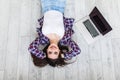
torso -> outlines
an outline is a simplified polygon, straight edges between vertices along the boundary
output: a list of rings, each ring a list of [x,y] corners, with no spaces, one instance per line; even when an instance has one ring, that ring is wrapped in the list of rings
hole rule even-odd
[[[47,35],[54,34],[58,35],[61,39],[64,35],[65,30],[64,29],[63,16],[64,15],[60,12],[53,10],[50,11],[48,11],[44,13],[44,20],[42,29],[42,33],[47,36]]]

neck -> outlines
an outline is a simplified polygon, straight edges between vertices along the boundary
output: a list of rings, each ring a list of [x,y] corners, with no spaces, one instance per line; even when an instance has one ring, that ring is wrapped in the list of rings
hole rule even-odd
[[[56,44],[57,45],[59,41],[55,39],[50,39],[50,44]]]
[[[54,44],[52,43],[57,44],[58,44],[58,43],[60,39],[61,38],[57,35],[53,33],[49,34],[47,36],[50,40],[50,44]]]

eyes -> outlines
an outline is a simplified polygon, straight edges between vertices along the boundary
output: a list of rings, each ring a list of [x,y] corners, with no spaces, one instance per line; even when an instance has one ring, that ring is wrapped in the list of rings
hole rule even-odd
[[[58,52],[53,52],[53,54],[58,55]],[[52,52],[50,51],[48,51],[48,54],[52,54]]]

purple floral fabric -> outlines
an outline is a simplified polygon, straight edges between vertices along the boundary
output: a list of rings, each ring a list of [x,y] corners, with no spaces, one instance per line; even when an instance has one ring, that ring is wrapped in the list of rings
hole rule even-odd
[[[60,41],[61,46],[62,45],[68,46],[72,49],[70,51],[64,54],[64,58],[67,60],[71,59],[71,58],[76,56],[76,55],[80,54],[81,51],[79,47],[71,38],[71,37],[74,32],[72,28],[73,27],[74,19],[72,18],[67,18],[63,17],[65,30],[65,33],[63,37]],[[42,29],[44,18],[45,17],[43,17],[39,19],[38,20],[40,26],[41,27],[37,28],[37,32],[39,36],[30,44],[28,49],[30,53],[41,59],[45,58],[46,55],[45,54],[43,51],[38,49],[39,46],[42,45],[49,44],[49,40],[44,34],[43,36]]]

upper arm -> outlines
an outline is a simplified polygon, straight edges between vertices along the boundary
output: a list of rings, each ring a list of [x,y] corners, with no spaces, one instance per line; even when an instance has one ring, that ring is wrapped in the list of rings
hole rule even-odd
[[[37,57],[42,59],[46,56],[44,52],[41,50],[39,50],[39,45],[43,44],[41,42],[41,41],[40,37],[37,37],[29,46],[28,51],[29,49],[29,52]]]

